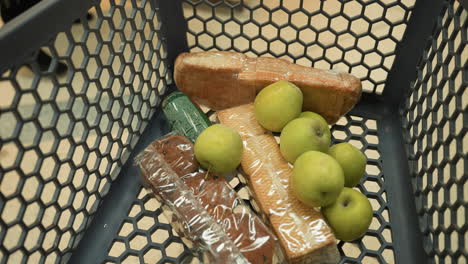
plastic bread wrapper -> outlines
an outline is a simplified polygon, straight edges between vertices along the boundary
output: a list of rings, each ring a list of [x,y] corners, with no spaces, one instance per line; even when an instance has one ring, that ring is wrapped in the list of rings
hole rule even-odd
[[[302,90],[304,110],[316,112],[320,114],[331,124],[335,123],[340,117],[352,109],[359,100],[362,92],[361,80],[347,73],[313,68],[292,63],[283,59],[264,57],[249,57],[242,53],[227,51],[204,51],[202,52],[180,53],[174,64],[174,80],[178,88],[196,102],[213,110],[220,110],[254,102],[256,95],[265,87],[278,81],[288,81],[298,86]]]
[[[174,222],[173,226],[180,235],[192,241],[194,250],[198,253],[201,260],[206,263],[284,263],[284,258],[278,240],[274,235],[236,193],[223,177],[210,176],[206,178],[206,172],[199,170],[193,152],[193,145],[184,138],[172,133],[150,144],[137,158],[136,161],[142,171],[145,184],[168,211],[162,210]]]
[[[299,201],[292,192],[290,181],[292,174],[292,169],[289,163],[283,158],[276,140],[272,134],[261,127],[256,121],[253,106],[249,104],[217,112],[217,117],[221,123],[239,132],[243,141],[244,149],[241,163],[243,171],[247,178],[249,187],[251,188],[262,213],[268,218],[270,224],[277,236],[284,250],[286,257],[290,263],[339,263],[340,257],[336,244],[336,240],[330,228],[317,208],[310,208]]]

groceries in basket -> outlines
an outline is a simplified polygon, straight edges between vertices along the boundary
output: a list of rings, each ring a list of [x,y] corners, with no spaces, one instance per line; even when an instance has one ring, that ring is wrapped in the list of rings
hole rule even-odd
[[[276,238],[264,224],[238,196],[228,183],[223,178],[213,176],[205,177],[206,171],[200,171],[194,153],[194,146],[189,140],[181,136],[168,135],[150,144],[137,158],[137,162],[141,169],[145,185],[166,208],[170,211],[169,215],[173,214],[174,222],[180,224],[175,226],[180,233],[195,243],[194,248],[199,254],[199,258],[207,263],[282,263],[282,253]]]
[[[251,58],[241,53],[220,51],[208,51],[210,52],[181,53],[175,61],[174,79],[178,88],[196,102],[215,110],[220,110],[253,102],[257,93],[267,86],[280,80],[288,81],[295,84],[301,89],[304,96],[304,110],[316,112],[321,115],[331,124],[336,122],[339,118],[350,110],[359,100],[362,90],[360,80],[350,74],[302,66],[280,59],[263,57]]]
[[[146,185],[163,204],[170,208],[183,234],[193,242],[200,258],[211,263],[338,263],[340,258],[335,239],[350,241],[360,238],[367,230],[373,217],[372,208],[367,198],[354,188],[365,174],[366,158],[363,153],[349,143],[342,143],[331,146],[331,134],[329,125],[351,109],[358,102],[361,92],[360,80],[348,74],[326,71],[300,66],[279,59],[263,58],[252,59],[235,52],[199,52],[179,55],[175,67],[175,79],[179,88],[190,97],[178,92],[170,95],[164,104],[164,111],[174,130],[190,139],[179,136],[166,136],[152,143],[138,158]],[[234,171],[239,165],[248,182],[265,223],[241,200],[222,175]],[[216,110],[218,124],[212,125],[200,109],[192,101]],[[272,132],[280,133],[279,141]]]
[[[253,191],[257,202],[260,206],[262,213],[266,215],[274,231],[278,237],[289,262],[294,263],[336,263],[340,260],[334,235],[319,211],[309,207],[299,201],[292,192],[290,185],[290,179],[292,175],[292,170],[288,163],[282,156],[278,145],[273,135],[259,125],[255,118],[254,105],[248,104],[220,111],[217,116],[221,123],[236,130],[240,133],[244,143],[244,152],[241,164],[243,170],[249,180],[249,186]]]
[[[238,133],[231,128],[218,124],[211,126],[202,132],[196,140],[194,149],[196,158],[202,167],[213,172],[222,174],[231,172],[239,166],[243,151],[243,146],[242,141]]]
[[[166,118],[167,119],[172,130],[176,131],[181,135],[183,135],[193,143],[196,139],[201,132],[211,125],[210,121],[198,107],[194,105],[186,95],[180,92],[173,92],[162,102],[162,109]]]

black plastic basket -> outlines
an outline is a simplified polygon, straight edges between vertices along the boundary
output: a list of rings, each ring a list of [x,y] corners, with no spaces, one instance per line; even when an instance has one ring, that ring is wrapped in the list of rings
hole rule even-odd
[[[182,51],[215,50],[236,50],[250,55],[279,57],[304,65],[349,71],[362,79],[365,92],[360,103],[333,127],[334,142],[349,141],[366,153],[368,160],[365,178],[358,187],[372,202],[374,218],[367,236],[355,242],[338,244],[344,263],[467,263],[468,254],[467,111],[467,20],[466,1],[379,0],[245,0],[238,2],[190,0],[112,0],[108,1],[72,0],[43,0],[4,25],[0,30],[0,263],[174,263],[193,261],[189,247],[174,233],[156,201],[142,189],[133,159],[147,144],[169,130],[160,112],[160,104],[164,96],[174,89],[171,73],[175,57]],[[242,197],[251,199],[242,177],[231,182]],[[52,59],[44,65],[44,53]]]

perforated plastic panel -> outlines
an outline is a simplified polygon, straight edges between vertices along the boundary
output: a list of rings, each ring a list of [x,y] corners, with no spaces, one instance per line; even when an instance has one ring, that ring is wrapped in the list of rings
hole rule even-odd
[[[363,80],[364,91],[382,93],[388,73],[393,65],[396,45],[402,38],[415,0],[395,1],[343,1],[335,0],[319,1],[297,0],[250,0],[239,3],[225,3],[221,1],[208,1],[186,0],[183,6],[189,29],[187,36],[189,47],[192,51],[209,50],[233,50],[240,51],[252,56],[270,56],[283,58],[302,65],[327,69],[332,68],[350,72]]]
[[[405,127],[409,132],[407,143],[411,153],[409,157],[413,162],[413,186],[415,193],[421,229],[425,238],[425,249],[428,255],[437,263],[466,263],[468,252],[468,222],[468,182],[467,167],[468,139],[467,135],[468,125],[468,118],[467,114],[468,98],[467,86],[468,82],[467,73],[468,60],[467,17],[468,12],[456,1],[447,7],[438,23],[433,38],[428,42],[418,69],[418,76],[414,83],[403,114],[405,122]]]
[[[395,262],[389,212],[387,202],[386,192],[383,186],[384,178],[378,142],[377,121],[370,119],[350,115],[341,119],[332,129],[334,143],[343,142],[349,142],[364,152],[368,158],[368,163],[366,169],[366,176],[358,187],[360,191],[368,196],[374,211],[374,216],[370,229],[365,237],[351,243],[340,242],[339,247],[340,251],[344,256],[341,263],[391,263]],[[189,252],[190,242],[182,240],[173,233],[170,227],[170,221],[165,216],[160,208],[160,204],[143,189],[138,194],[139,199],[135,201],[129,209],[128,216],[122,223],[117,236],[109,248],[106,263],[147,263],[149,259],[156,262],[161,261],[193,261],[190,263],[199,263],[197,259],[193,260]],[[258,213],[258,207],[243,175],[239,174],[230,181],[231,186],[238,192],[239,196],[246,200]]]
[[[106,263],[156,263],[161,260],[180,262],[184,259],[189,258],[190,253],[188,249],[177,234],[173,232],[170,223],[162,213],[161,205],[152,195],[147,193],[145,189],[141,188],[137,199],[132,205],[129,212],[128,218],[124,220],[117,236],[108,250],[109,254]]]
[[[0,40],[9,39],[8,45],[0,41],[0,47],[6,47],[18,57],[14,60],[0,48],[0,184],[0,263],[64,263],[71,259],[73,263],[161,263],[199,262],[191,258],[190,243],[173,233],[170,223],[157,202],[140,187],[138,175],[129,158],[151,140],[166,132],[165,123],[158,115],[160,102],[171,84],[172,59],[181,51],[234,50],[253,56],[274,56],[308,66],[345,70],[361,78],[366,92],[360,104],[333,127],[334,142],[348,141],[365,152],[368,158],[365,178],[358,187],[370,200],[375,214],[370,229],[363,238],[351,243],[338,243],[343,263],[424,263],[424,251],[435,263],[463,263],[467,258],[467,137],[466,98],[467,74],[467,12],[454,0],[449,1],[427,46],[412,44],[408,40],[423,43],[428,33],[420,34],[418,28],[432,28],[433,24],[415,23],[437,19],[428,10],[440,10],[442,1],[419,4],[412,0],[353,0],[244,0],[240,1],[192,0],[69,0],[65,6],[60,0],[43,0],[28,12],[32,21],[65,20],[62,14],[74,14],[67,25],[48,23],[53,29],[27,23],[28,17],[24,16],[0,29]],[[401,69],[419,56],[424,49],[417,76],[406,104],[398,99],[416,76]],[[243,177],[238,175],[230,182],[239,194],[257,208]],[[35,27],[41,28],[49,41],[22,42],[26,32],[38,37]],[[90,8],[91,19],[86,17],[86,9],[73,11],[69,6]],[[409,171],[403,142],[407,144],[411,167]],[[404,184],[410,171],[413,184],[411,193],[410,183]],[[51,63],[43,64],[44,54],[51,57]],[[18,32],[19,39],[12,38],[10,32]],[[420,241],[419,226],[425,240]],[[414,210],[413,193],[418,210]],[[29,51],[18,52],[17,46]],[[52,11],[43,9],[48,4]]]
[[[382,167],[382,161],[379,146],[379,135],[377,131],[378,124],[375,120],[347,114],[346,118],[341,118],[332,129],[333,140],[332,144],[343,142],[349,142],[363,152],[367,158],[366,172],[365,176],[357,188],[369,198],[374,212],[374,216],[372,222],[368,231],[364,237],[351,243],[347,242],[340,242],[339,247],[340,251],[344,256],[340,263],[395,263],[392,235],[391,222],[387,201],[387,195],[384,185],[385,179]]]
[[[167,68],[164,60],[165,54],[159,35],[160,25],[157,14],[148,0],[139,1],[103,2],[94,6],[90,11],[94,17],[89,21],[85,18],[65,32],[60,33],[40,49],[53,57],[49,68],[43,71],[37,61],[38,51],[0,75],[0,215],[0,263],[19,263],[24,260],[30,263],[54,263],[68,259],[72,250],[76,246],[102,199],[105,196],[160,101],[160,96],[165,91]],[[58,66],[62,68],[62,73],[56,74]]]

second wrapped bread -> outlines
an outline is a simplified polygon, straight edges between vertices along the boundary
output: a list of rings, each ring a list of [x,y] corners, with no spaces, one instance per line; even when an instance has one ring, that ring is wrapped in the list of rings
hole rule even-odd
[[[330,124],[335,123],[340,117],[346,113],[359,101],[362,90],[361,83],[359,79],[347,73],[341,73],[302,66],[281,59],[260,57],[256,58],[251,58],[241,53],[221,51],[208,51],[210,52],[181,53],[176,60],[175,65],[174,77],[177,87],[198,103],[202,104],[214,110],[219,110],[253,102],[257,93],[266,86],[280,80],[290,81],[300,87],[304,96],[304,110],[316,112],[323,116]]]

